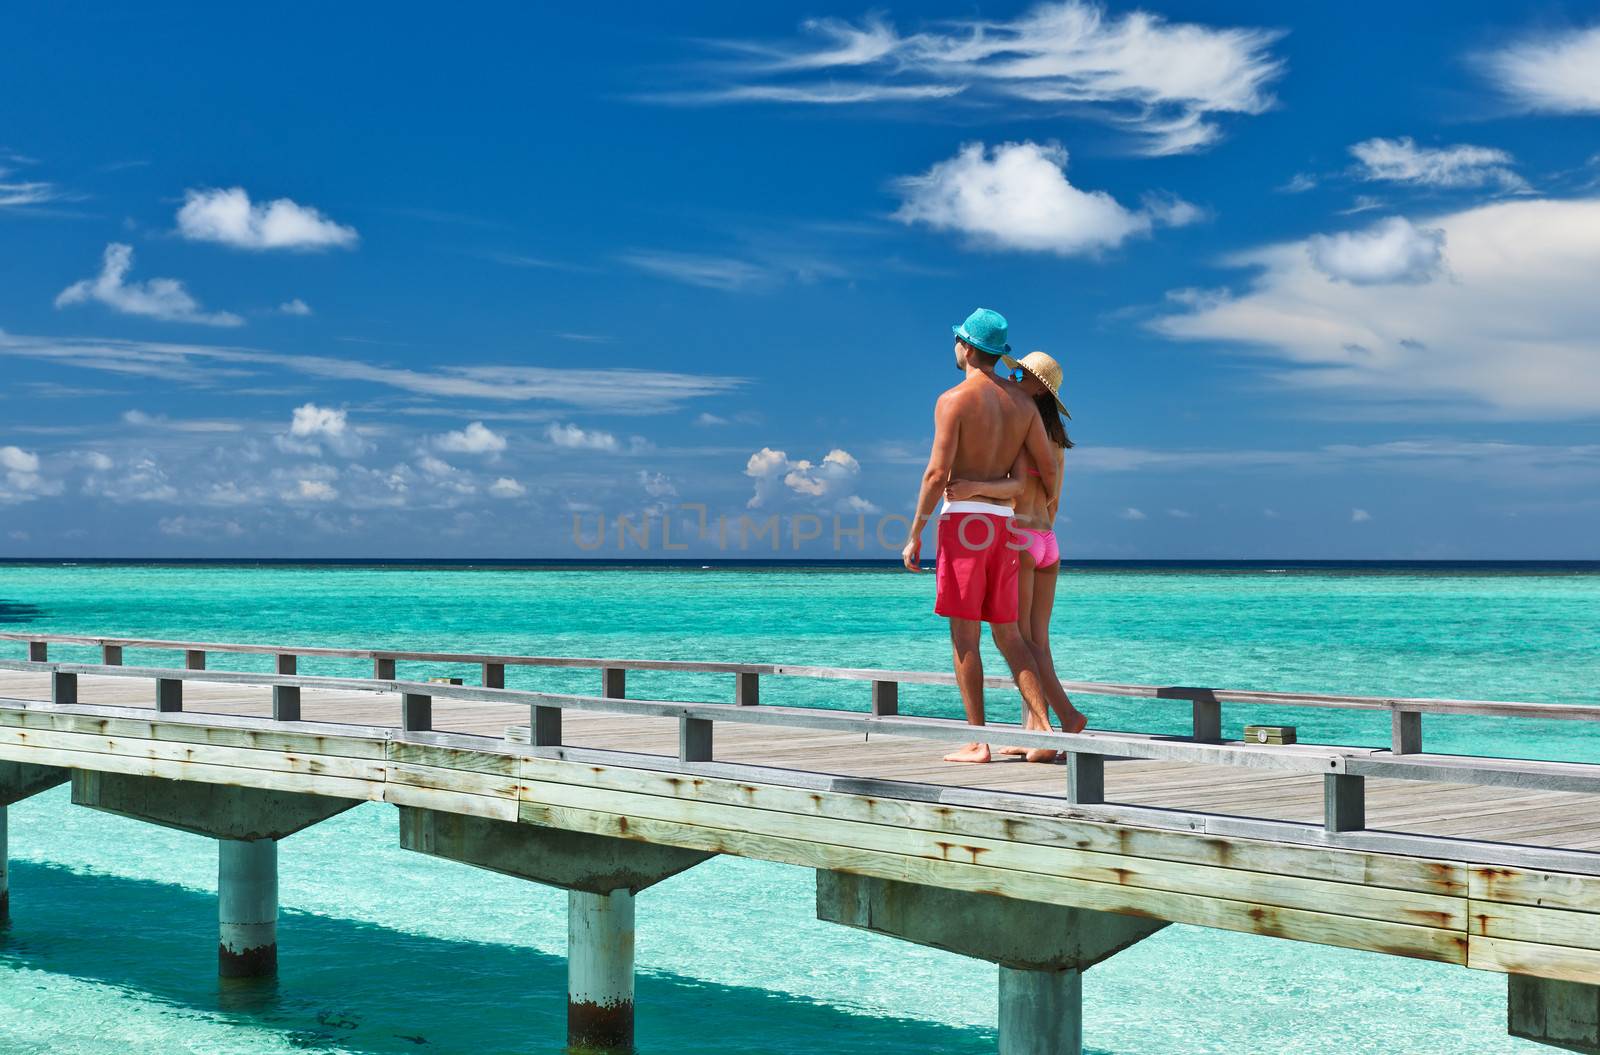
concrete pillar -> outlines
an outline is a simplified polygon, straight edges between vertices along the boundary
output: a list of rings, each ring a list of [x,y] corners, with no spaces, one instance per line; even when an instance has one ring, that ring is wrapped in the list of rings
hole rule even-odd
[[[1082,1042],[1082,972],[1168,925],[1163,921],[829,871],[817,871],[817,918],[999,964],[999,1055],[1080,1055]]]
[[[218,899],[219,913],[219,974],[225,978],[265,977],[276,974],[278,898],[277,842],[269,839],[247,841],[219,839]]]
[[[1031,970],[1015,969],[1000,965],[999,970],[999,1055],[1080,1055],[1082,1048],[1082,971],[1074,968],[1059,970]]]
[[[5,926],[10,920],[9,899],[8,856],[8,822],[7,807],[0,805],[0,927]]]
[[[1600,987],[1589,983],[1510,974],[1508,978],[1508,1034],[1565,1050],[1596,1055],[1600,1052]]]
[[[627,889],[618,889],[604,895],[569,889],[568,1003],[567,1022],[569,1049],[578,1052],[631,1053],[634,1048],[634,983],[635,897]]]

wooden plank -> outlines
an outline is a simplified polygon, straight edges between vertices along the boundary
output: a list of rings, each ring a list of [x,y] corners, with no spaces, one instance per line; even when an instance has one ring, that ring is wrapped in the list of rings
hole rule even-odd
[[[164,715],[147,719],[128,716],[126,709],[103,714],[104,709],[78,707],[70,711],[29,707],[24,709],[0,705],[0,727],[43,729],[103,734],[108,736],[298,752],[314,755],[336,755],[355,758],[386,759],[389,730],[366,727],[305,723],[278,725],[257,719],[242,719],[224,715],[202,714]]]
[[[1594,913],[1600,913],[1600,880],[1593,876],[1500,866],[1476,866],[1469,869],[1469,896],[1476,902],[1527,905]]]
[[[1474,969],[1519,974],[1600,985],[1600,953],[1593,950],[1549,945],[1483,936],[1471,936],[1466,966]]]
[[[98,734],[0,728],[0,743],[21,750],[30,748],[66,750],[91,754],[157,760],[186,764],[199,763],[211,766],[226,766],[381,782],[385,777],[386,766],[383,762],[332,755],[328,756],[174,742],[151,739],[108,737]]]
[[[704,827],[718,828],[937,860],[962,860],[1005,871],[1024,871],[1114,885],[1181,892],[1280,907],[1312,909],[1336,914],[1463,931],[1467,926],[1466,899],[1222,868],[969,837],[956,840],[945,834],[887,825],[713,804],[525,780],[522,801]]]
[[[513,822],[518,819],[518,804],[515,798],[495,797],[467,794],[399,783],[386,783],[383,788],[383,801],[399,806],[410,806]]]
[[[525,756],[521,760],[523,780],[571,784],[579,787],[640,792],[694,802],[745,805],[760,809],[839,818],[939,832],[955,838],[992,839],[1328,880],[1463,896],[1468,890],[1467,867],[1447,861],[1237,838],[1199,837],[1186,833],[1065,817],[1007,813],[991,809],[884,797],[871,788],[855,794],[728,779],[685,778],[666,772],[565,762]]]
[[[1465,962],[1467,941],[1464,932],[1273,907],[1167,891],[1159,891],[1022,872],[1011,872],[963,862],[925,859],[768,836],[523,802],[519,811],[524,822],[818,868],[1103,911],[1146,916],[1197,925],[1459,964]]]
[[[1589,793],[1600,793],[1600,765],[1478,757],[1417,754],[1400,757],[1375,755],[1352,760],[1345,770],[1350,774],[1408,780]]]
[[[1472,901],[1470,933],[1474,936],[1509,939],[1538,944],[1579,948],[1600,951],[1600,914],[1587,912],[1480,901]]]
[[[397,762],[388,765],[388,781],[443,791],[487,797],[517,799],[520,785],[515,777],[474,772],[462,769],[450,769]]]
[[[78,751],[25,747],[0,742],[0,759],[46,765],[233,786],[252,787],[357,800],[381,800],[384,782],[280,772],[192,762],[181,762]]]
[[[507,753],[487,753],[480,749],[467,749],[400,740],[390,741],[388,758],[393,762],[467,771],[514,778],[518,775],[520,764],[517,756]]]

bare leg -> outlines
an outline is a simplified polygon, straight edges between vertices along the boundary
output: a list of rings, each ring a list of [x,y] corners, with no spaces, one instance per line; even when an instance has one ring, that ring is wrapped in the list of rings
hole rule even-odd
[[[1032,651],[1023,637],[1016,623],[991,624],[991,633],[997,646],[1011,668],[1014,679],[1022,696],[1026,714],[1024,724],[1033,729],[1049,729],[1048,702]],[[1056,760],[1057,752],[1047,749],[1031,749],[1025,754],[1029,762],[1049,762]]]
[[[1058,561],[1049,567],[1035,571],[1031,609],[1023,609],[1032,632],[1028,636],[1045,690],[1052,707],[1066,732],[1073,733],[1082,731],[1087,726],[1087,718],[1073,706],[1055,671],[1049,636],[1050,622],[1057,585],[1060,565]]]
[[[956,678],[968,724],[980,727],[986,724],[981,647],[981,624],[975,620],[950,618],[950,626]],[[990,751],[987,743],[973,742],[945,756],[945,761],[958,762],[986,763],[990,761]]]
[[[1035,585],[1035,571],[1033,555],[1024,549],[1019,554],[1018,594],[1019,614],[1018,628],[1026,642],[1029,637],[1031,622],[1028,617],[1033,600]],[[1022,717],[1023,728],[1049,730],[1048,720],[1043,726],[1037,724],[1031,711],[1025,708]],[[1011,756],[1025,756],[1028,749],[1014,746],[1003,746],[997,749],[1000,754]]]

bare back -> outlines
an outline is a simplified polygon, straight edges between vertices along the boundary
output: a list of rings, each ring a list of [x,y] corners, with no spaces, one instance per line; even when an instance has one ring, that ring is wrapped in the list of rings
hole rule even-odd
[[[1005,477],[1023,450],[1037,412],[1031,401],[991,374],[974,373],[939,397],[939,413],[950,415],[956,427],[955,448],[950,474],[952,479],[993,479]]]

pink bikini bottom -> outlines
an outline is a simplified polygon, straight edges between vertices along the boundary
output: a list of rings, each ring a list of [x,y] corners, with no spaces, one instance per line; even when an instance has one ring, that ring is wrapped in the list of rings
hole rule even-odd
[[[1056,536],[1053,530],[1044,531],[1027,528],[1018,529],[1027,541],[1025,549],[1031,556],[1036,568],[1047,568],[1057,563],[1060,557]]]

